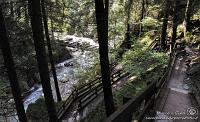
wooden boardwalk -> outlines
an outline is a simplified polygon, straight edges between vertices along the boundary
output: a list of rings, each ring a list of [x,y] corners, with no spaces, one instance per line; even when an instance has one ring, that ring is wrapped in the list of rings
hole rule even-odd
[[[157,102],[156,111],[156,115],[157,119],[154,121],[159,122],[199,122],[200,120],[198,119],[199,117],[198,108],[191,96],[190,94],[190,90],[189,86],[186,81],[187,81],[186,72],[187,67],[185,63],[185,59],[186,60],[189,58],[186,56],[178,56],[175,62],[171,77],[170,77],[169,81],[162,92]]]

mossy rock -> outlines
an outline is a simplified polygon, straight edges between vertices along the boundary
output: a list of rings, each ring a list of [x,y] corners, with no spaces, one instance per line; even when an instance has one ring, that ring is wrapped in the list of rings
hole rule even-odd
[[[28,109],[27,110],[27,117],[29,121],[34,122],[48,122],[48,114],[46,110],[45,100],[42,98],[40,99],[39,99],[34,103],[29,105]]]
[[[38,99],[35,103],[30,104],[27,110],[27,117],[29,121],[30,122],[47,122],[49,121],[48,117],[48,113],[46,107],[45,99],[43,98]],[[62,101],[58,103],[55,103],[56,107],[56,109],[60,107],[59,106],[63,104],[63,101]]]
[[[200,72],[199,70],[200,68],[200,63],[195,63],[191,66],[193,67],[190,67],[187,73],[190,77],[191,76],[195,75],[195,74]]]

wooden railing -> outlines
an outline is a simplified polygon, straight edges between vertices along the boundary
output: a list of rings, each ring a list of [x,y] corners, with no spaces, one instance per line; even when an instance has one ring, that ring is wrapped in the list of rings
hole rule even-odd
[[[72,104],[75,103],[77,104],[78,102],[78,109],[79,111],[83,109],[96,98],[103,92],[102,85],[102,78],[100,77],[88,83],[83,85],[78,88],[73,90],[71,94],[69,96],[58,110],[57,114],[59,119],[61,120]],[[122,70],[119,70],[115,72],[111,75],[111,83],[113,84],[119,80],[121,78],[128,74],[129,73],[122,73]]]
[[[170,56],[170,60],[166,69],[162,77],[157,81],[155,81],[149,84],[146,89],[138,95],[136,97],[132,98],[128,101],[122,106],[116,110],[113,114],[108,117],[104,122],[130,122],[133,120],[137,120],[140,122],[142,121],[144,117],[147,112],[148,111],[153,108],[156,98],[159,96],[160,92],[164,85],[169,79],[173,70],[175,61],[176,61],[176,56],[180,53],[174,53],[174,54]],[[133,117],[134,114],[134,119]]]

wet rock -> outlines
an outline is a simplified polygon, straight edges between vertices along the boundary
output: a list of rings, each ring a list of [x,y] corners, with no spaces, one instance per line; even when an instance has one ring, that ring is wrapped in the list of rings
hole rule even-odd
[[[68,62],[63,65],[66,67],[73,67],[74,64],[72,62]]]

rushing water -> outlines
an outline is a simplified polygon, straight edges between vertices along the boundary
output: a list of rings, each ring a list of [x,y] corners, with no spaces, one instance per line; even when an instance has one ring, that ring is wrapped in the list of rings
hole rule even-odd
[[[60,39],[63,40],[66,44],[66,48],[68,48],[70,50],[73,57],[73,58],[70,59],[62,62],[56,65],[56,69],[59,86],[61,94],[63,98],[66,98],[71,91],[74,85],[75,84],[76,84],[78,80],[76,78],[75,73],[80,69],[86,69],[92,66],[94,58],[94,55],[98,53],[97,52],[98,44],[91,39],[82,37],[78,37],[71,35],[66,35],[68,36],[64,36]],[[27,110],[29,104],[34,103],[35,103],[35,101],[43,96],[42,86],[40,85],[36,85],[32,88],[33,92],[30,95],[25,98],[24,103],[25,110]],[[56,95],[53,80],[51,76],[51,83],[54,99],[56,99]],[[76,46],[77,44],[78,46],[78,47]],[[84,49],[79,49],[82,48]],[[66,64],[67,66],[64,65]]]
[[[64,42],[66,46],[66,47],[70,52],[73,57],[70,59],[64,61],[56,65],[56,70],[60,92],[63,99],[66,99],[71,92],[73,88],[73,86],[77,83],[78,79],[77,74],[78,74],[80,70],[85,70],[93,66],[95,57],[98,57],[97,48],[98,50],[98,44],[93,40],[88,38],[80,37],[75,37],[77,36],[63,34],[63,35],[59,40]],[[24,104],[25,112],[31,103],[35,103],[39,98],[43,97],[43,90],[41,85],[39,84],[35,84],[30,90],[30,94],[25,98],[24,99]],[[16,115],[4,118],[0,118],[0,122],[5,120],[9,122],[17,122],[18,118],[17,115]],[[50,80],[51,78],[51,83],[53,96],[56,101],[56,94],[53,79],[51,74]]]
[[[70,52],[73,57],[70,59],[64,61],[56,65],[56,70],[60,92],[63,99],[66,99],[69,94],[70,94],[72,90],[74,85],[77,83],[78,79],[76,75],[77,75],[79,70],[84,70],[91,67],[93,65],[95,57],[99,57],[97,55],[98,44],[93,40],[88,38],[80,37],[75,37],[77,36],[63,34],[63,35],[59,40],[64,42],[66,46],[66,47]],[[43,97],[43,90],[41,85],[40,84],[36,84],[29,90],[31,91],[29,95],[25,98],[24,99],[24,104],[25,112],[31,103],[35,103],[39,98]],[[56,94],[53,79],[51,74],[51,83],[53,96],[56,101]],[[17,116],[13,116],[5,118],[5,119],[9,122],[16,122],[17,120]],[[4,117],[1,119],[0,117],[0,122],[3,119],[4,122]]]

